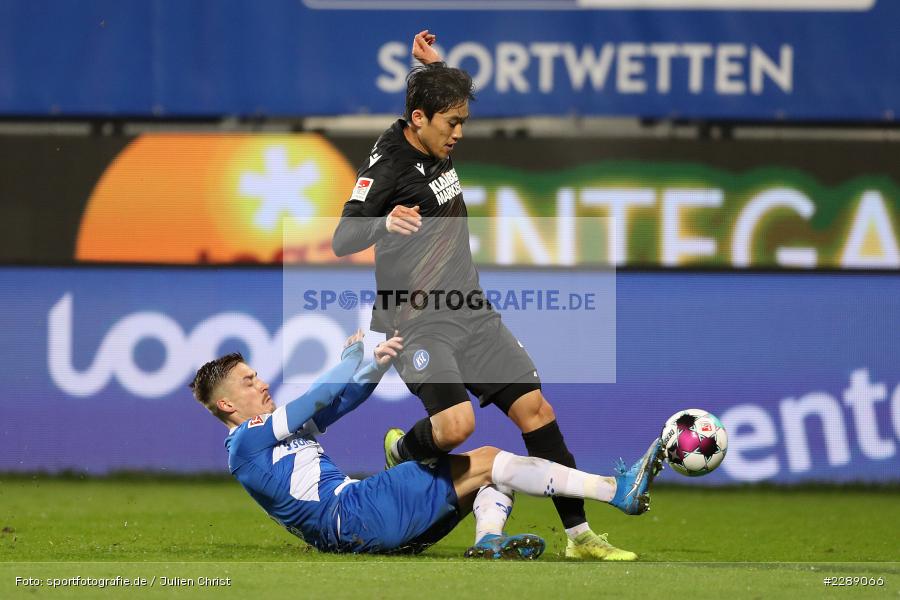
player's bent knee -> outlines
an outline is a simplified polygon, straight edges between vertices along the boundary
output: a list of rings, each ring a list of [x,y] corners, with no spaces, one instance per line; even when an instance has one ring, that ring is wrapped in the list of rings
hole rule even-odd
[[[473,433],[475,425],[474,413],[472,412],[471,405],[458,405],[460,406],[448,409],[432,417],[432,427],[434,439],[438,446],[445,450],[451,450],[465,441]]]
[[[480,479],[479,485],[484,485],[492,483],[492,473],[494,460],[501,450],[499,448],[491,446],[482,446],[468,453],[472,460],[471,467],[473,471]]]
[[[477,454],[479,458],[486,459],[484,460],[492,461],[501,450],[499,448],[491,446],[482,446],[472,451],[470,454]]]
[[[537,411],[536,418],[540,421],[546,424],[555,420],[555,413],[549,402],[541,395],[541,401]]]
[[[455,422],[433,430],[436,444],[443,449],[450,450],[458,446],[467,440],[474,430],[474,424],[470,424],[463,422]]]
[[[509,416],[520,428],[524,432],[532,431],[550,423],[555,420],[555,413],[552,407],[538,389],[519,398],[512,406],[509,412]]]

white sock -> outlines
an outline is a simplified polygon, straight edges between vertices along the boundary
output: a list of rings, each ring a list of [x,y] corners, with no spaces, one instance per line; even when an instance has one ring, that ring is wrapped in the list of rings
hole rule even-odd
[[[615,479],[611,477],[603,477],[574,469],[540,458],[518,456],[501,450],[495,458],[492,469],[492,481],[496,484],[504,485],[530,495],[541,496],[561,496],[579,498],[588,498],[608,503],[614,496],[616,489]]]
[[[476,524],[475,539],[476,543],[488,534],[501,534],[512,508],[513,502],[513,491],[494,485],[488,485],[480,488],[474,501],[473,510]]]
[[[566,528],[565,531],[569,539],[574,541],[577,536],[585,532],[590,531],[590,527],[587,522],[585,522],[570,528]]]
[[[395,440],[392,444],[390,448],[390,452],[394,460],[402,462],[403,459],[400,455],[398,446],[400,442],[403,438],[401,437]]]

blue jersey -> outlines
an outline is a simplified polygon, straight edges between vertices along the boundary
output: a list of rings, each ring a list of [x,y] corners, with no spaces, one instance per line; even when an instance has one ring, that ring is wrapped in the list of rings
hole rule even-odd
[[[358,342],[345,350],[340,364],[320,378],[303,396],[269,414],[259,415],[232,429],[225,442],[229,455],[229,470],[270,517],[320,550],[337,549],[340,526],[336,498],[341,489],[352,481],[328,457],[314,436],[323,432],[327,426],[357,406],[369,396],[385,371],[372,363],[359,367],[362,356],[362,343]]]

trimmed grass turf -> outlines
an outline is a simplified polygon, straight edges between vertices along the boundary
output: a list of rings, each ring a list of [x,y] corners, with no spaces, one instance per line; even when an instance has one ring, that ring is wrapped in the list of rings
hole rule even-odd
[[[596,531],[609,531],[610,542],[641,554],[640,564],[574,564],[562,558],[564,539],[551,501],[519,496],[508,531],[538,533],[548,540],[547,552],[537,563],[475,563],[459,558],[474,534],[471,517],[426,554],[415,557],[330,556],[313,551],[270,521],[237,484],[229,480],[131,479],[88,480],[0,478],[0,596],[11,593],[86,597],[113,592],[94,588],[30,589],[15,586],[15,577],[128,576],[233,577],[230,588],[178,588],[184,594],[282,593],[294,583],[305,593],[321,592],[328,597],[386,597],[403,590],[428,589],[430,597],[474,597],[502,583],[504,594],[546,598],[616,594],[657,597],[677,589],[715,590],[741,597],[812,597],[831,592],[821,582],[825,576],[881,576],[885,586],[853,590],[874,597],[898,597],[900,583],[900,495],[899,491],[857,488],[811,489],[713,489],[661,487],[654,491],[651,513],[630,518],[607,506],[589,502],[587,514]],[[171,594],[173,590],[156,584],[142,589],[140,595]]]

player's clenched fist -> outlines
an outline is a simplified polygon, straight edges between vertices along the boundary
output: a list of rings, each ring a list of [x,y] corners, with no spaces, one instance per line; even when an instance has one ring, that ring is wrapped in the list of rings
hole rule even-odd
[[[386,228],[388,232],[409,235],[418,231],[422,223],[419,206],[409,207],[398,205],[388,214],[386,221]]]

